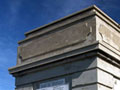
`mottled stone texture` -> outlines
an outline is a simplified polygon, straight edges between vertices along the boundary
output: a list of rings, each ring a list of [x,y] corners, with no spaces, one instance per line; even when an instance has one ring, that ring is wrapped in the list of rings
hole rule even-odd
[[[62,54],[64,52],[67,52],[63,50],[76,44],[82,43],[79,45],[81,46],[86,45],[91,43],[95,41],[95,18],[93,17],[94,18],[86,19],[85,21],[73,22],[71,25],[71,23],[67,25],[61,27],[55,30],[49,32],[47,35],[39,36],[37,38],[30,41],[26,42],[21,45],[20,45],[19,49],[20,49],[18,54],[20,54],[20,57],[21,55],[23,61],[28,60],[30,59],[28,58],[35,57],[39,56],[39,58],[46,54],[51,53],[53,53],[53,56],[55,51],[62,50]],[[45,58],[49,57],[50,56],[46,56]],[[93,29],[94,31],[94,32],[92,31]],[[68,49],[67,51],[69,51]]]
[[[120,83],[120,30],[119,25],[95,6],[93,6],[76,13],[64,18],[49,24],[36,29],[26,33],[26,38],[23,40],[19,42],[17,61],[17,65],[16,66],[9,69],[9,71],[15,78],[15,80],[16,90],[36,90],[40,88],[40,84],[48,82],[54,80],[65,79],[65,84],[68,84],[70,90],[118,90]]]

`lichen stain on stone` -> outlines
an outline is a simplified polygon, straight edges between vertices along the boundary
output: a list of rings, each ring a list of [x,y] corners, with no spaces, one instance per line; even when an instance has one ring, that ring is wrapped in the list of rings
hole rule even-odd
[[[116,32],[114,33],[105,26],[104,25],[100,25],[99,29],[99,33],[102,34],[103,41],[105,41],[105,42],[119,50],[120,50],[120,36],[117,35]]]

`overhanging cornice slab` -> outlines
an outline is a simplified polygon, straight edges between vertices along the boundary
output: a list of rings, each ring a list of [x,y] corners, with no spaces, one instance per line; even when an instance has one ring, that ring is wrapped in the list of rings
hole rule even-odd
[[[17,65],[17,66],[10,68],[9,67],[9,72],[12,74],[16,73],[29,69],[34,68],[39,66],[39,67],[44,65],[53,63],[64,59],[67,58],[78,55],[80,55],[84,54],[86,57],[87,59],[87,55],[85,55],[85,53],[92,52],[93,52],[98,49],[98,44],[100,43],[96,42],[94,44],[88,45],[78,49],[65,53],[55,56],[51,57],[41,60],[39,60],[31,62],[20,64]],[[92,56],[90,53],[90,58]]]
[[[118,52],[116,50],[112,50],[114,49],[110,46],[105,44],[106,43],[100,42],[96,42],[96,43],[89,45],[86,46],[76,50],[71,51],[71,52],[61,54],[61,55],[56,56],[44,59],[45,60],[33,61],[35,62],[24,63],[11,68],[9,68],[9,72],[14,75],[15,74],[19,72],[21,72],[32,68],[41,67],[45,65],[48,65],[58,61],[62,60],[66,58],[66,59],[71,57],[79,55],[83,55],[83,53],[85,57],[83,58],[91,57],[92,55],[97,57],[97,56],[101,55],[100,56],[107,58],[105,59],[109,59],[109,61],[117,65],[118,66],[120,66],[119,61],[120,63],[120,55],[116,53]],[[104,55],[105,54],[98,51],[102,51],[106,53],[108,55],[106,56]],[[96,53],[91,53],[91,52],[95,52]],[[110,59],[111,56],[113,59]],[[108,56],[109,55],[109,58]]]

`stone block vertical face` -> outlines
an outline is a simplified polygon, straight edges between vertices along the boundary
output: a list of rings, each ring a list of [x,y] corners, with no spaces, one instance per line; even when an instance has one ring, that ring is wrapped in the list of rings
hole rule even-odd
[[[114,80],[113,76],[108,73],[103,71],[99,69],[98,70],[97,72],[98,76],[97,78],[98,80],[97,79],[98,83],[99,83],[107,87],[112,88],[113,88],[114,82],[113,82]]]
[[[72,79],[73,77],[72,82],[72,87],[82,86],[86,85],[90,85],[97,82],[97,69],[92,69],[94,70],[90,70],[76,73],[72,75]]]
[[[74,88],[71,90],[98,90],[97,85],[98,84],[94,84],[94,85],[83,86]]]
[[[119,40],[120,36],[120,29],[119,28],[114,26],[110,26],[109,24],[102,20],[98,17],[96,17],[96,22],[97,26],[96,24],[97,32],[97,39],[106,43],[118,50],[120,51],[120,38]]]
[[[18,45],[17,52],[17,65],[20,64],[21,64],[22,58],[22,56],[20,54],[21,49]]]
[[[28,85],[24,86],[18,87],[14,90],[33,90],[33,86],[31,85]]]
[[[72,83],[72,87],[74,87],[78,85],[83,85],[92,83],[96,82],[97,78],[97,70],[95,69],[97,66],[97,62],[95,57],[94,57],[90,59],[82,59],[78,60],[80,59],[76,60],[74,58],[74,62],[72,62],[60,64],[56,66],[52,64],[49,68],[49,70],[47,66],[45,69],[34,72],[35,73],[25,74],[25,75],[20,77],[16,77],[16,85],[19,86],[22,84],[25,84],[40,81],[48,80],[48,81],[52,79],[50,78],[55,78],[55,79],[62,78],[70,78],[70,83]],[[59,78],[56,78],[57,76]],[[64,76],[66,77],[63,77]]]
[[[110,63],[107,63],[109,62],[102,60],[104,59],[98,58],[97,59],[97,64],[98,68],[99,68],[105,71],[106,72],[107,72],[114,76],[118,78],[120,78],[120,69],[119,68],[115,66]]]
[[[120,88],[120,79],[116,79],[115,77],[114,81],[114,85],[113,90],[119,90]]]
[[[99,75],[98,76],[98,81],[101,81],[102,85],[104,85],[105,88],[105,86],[108,87],[110,88],[108,90],[110,89],[111,90],[119,90],[120,86],[120,79],[116,79],[119,78],[120,78],[120,69],[117,67],[108,62],[107,62],[100,58],[97,59],[98,66],[101,70],[98,71]],[[108,89],[99,89],[102,90],[106,90]]]
[[[102,87],[106,88],[104,87],[109,88],[108,90],[119,90],[120,86],[120,79],[116,79],[119,78],[120,78],[120,68],[117,67],[110,63],[106,61],[103,60],[105,59],[97,58],[97,65],[100,70],[98,72],[98,82],[100,82],[103,86]],[[101,90],[106,90],[108,89],[100,89],[101,87],[98,88]]]
[[[97,82],[96,84],[97,80],[97,69],[91,69],[93,70],[89,70],[80,72],[73,74],[72,75],[72,90],[97,90]]]
[[[113,90],[113,89],[100,84],[97,84],[97,90]]]
[[[119,90],[120,86],[120,28],[116,22],[115,22],[95,6],[93,6],[84,10],[62,19],[54,22],[52,23],[31,31],[25,34],[26,38],[23,40],[19,42],[18,52],[17,59],[17,64],[16,66],[9,69],[9,72],[15,77],[16,83],[15,81],[16,89],[14,90]]]
[[[96,84],[97,80],[97,77],[96,73],[97,69],[92,69],[94,70],[83,71],[70,74],[65,75],[61,77],[60,75],[59,78],[49,79],[48,79],[44,81],[44,80],[40,82],[36,83],[35,88],[35,90],[41,90],[43,88],[46,90],[54,90],[51,88],[53,88],[52,86],[56,87],[52,84],[54,83],[55,85],[54,81],[55,82],[57,83],[55,84],[60,84],[57,86],[62,86],[62,85],[64,86],[65,84],[66,87],[67,88],[62,90],[85,90],[83,89],[88,90],[97,90],[97,82]],[[61,81],[59,80],[64,80],[64,82],[58,83],[56,82]],[[94,78],[95,76],[96,78]]]
[[[71,23],[73,24],[69,24],[59,28],[58,29],[49,31],[50,32],[46,35],[40,36],[38,38],[25,42],[24,42],[21,44],[20,45],[18,55],[19,55],[18,60],[18,62],[21,58],[21,62],[31,61],[32,59],[32,61],[41,59],[46,58],[57,55],[63,53],[65,53],[74,49],[76,49],[86,45],[90,44],[95,41],[96,33],[95,28],[96,30],[95,23],[95,17],[93,17],[91,18],[74,22]]]

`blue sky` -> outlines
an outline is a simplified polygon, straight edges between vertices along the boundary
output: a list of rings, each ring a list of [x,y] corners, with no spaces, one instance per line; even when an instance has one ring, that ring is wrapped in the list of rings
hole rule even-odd
[[[17,49],[18,44],[16,43],[20,40],[24,39],[24,33],[45,24],[49,23],[53,21],[61,18],[75,12],[92,5],[95,4],[118,23],[120,23],[120,1],[118,0],[0,0],[0,90],[14,90],[14,79],[8,72],[8,68],[16,65]]]

